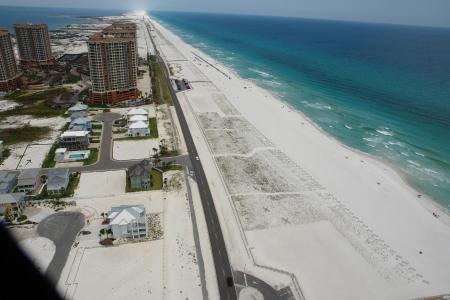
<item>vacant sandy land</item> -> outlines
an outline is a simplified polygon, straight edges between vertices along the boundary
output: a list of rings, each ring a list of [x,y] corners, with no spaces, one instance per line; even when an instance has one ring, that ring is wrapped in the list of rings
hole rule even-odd
[[[163,240],[131,244],[124,244],[117,247],[111,247],[85,248],[83,257],[80,263],[79,268],[74,279],[68,282],[72,284],[77,284],[77,288],[71,298],[75,299],[163,299],[162,281],[163,255]]]
[[[42,274],[44,274],[54,255],[56,249],[54,243],[50,240],[46,238],[42,237],[36,237],[32,238],[28,238],[20,241],[19,243],[20,247],[24,250],[26,254],[36,267]]]
[[[139,159],[150,158],[154,153],[153,148],[159,149],[159,138],[153,138],[151,139],[142,139],[130,140],[114,141],[113,146],[113,158],[116,160],[126,160]]]
[[[118,171],[96,172],[86,173],[82,173],[79,184],[74,196],[82,198],[93,197],[106,196],[110,196],[125,193],[126,181],[126,173],[123,169]]]

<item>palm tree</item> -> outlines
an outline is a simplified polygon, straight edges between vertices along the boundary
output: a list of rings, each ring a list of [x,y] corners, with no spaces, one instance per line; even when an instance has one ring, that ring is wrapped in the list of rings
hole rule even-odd
[[[101,228],[103,229],[100,229],[100,237],[106,234],[107,236],[107,230],[106,232],[105,228]]]

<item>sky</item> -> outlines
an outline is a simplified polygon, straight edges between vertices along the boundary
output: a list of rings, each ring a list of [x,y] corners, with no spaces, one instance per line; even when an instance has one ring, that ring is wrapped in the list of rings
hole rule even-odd
[[[0,5],[29,6],[62,7],[104,8],[183,11],[248,14],[268,15],[313,18],[372,22],[430,26],[450,27],[450,0],[126,0],[42,0],[0,0]]]

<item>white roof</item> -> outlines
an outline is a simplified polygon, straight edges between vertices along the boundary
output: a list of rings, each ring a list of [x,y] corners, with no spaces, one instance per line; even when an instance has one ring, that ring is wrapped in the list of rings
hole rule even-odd
[[[131,207],[124,207],[122,210],[118,211],[113,211],[109,214],[108,218],[110,219],[110,225],[115,225],[115,224],[119,225],[131,223],[133,220],[137,220],[142,212],[144,211],[144,209],[138,206],[133,206]]]
[[[136,121],[138,122],[134,122],[128,127],[131,129],[137,129],[144,128],[148,128],[148,124],[142,121]]]
[[[129,121],[133,122],[140,121],[148,121],[148,117],[143,115],[132,115],[129,119]]]
[[[68,109],[69,112],[83,111],[88,109],[88,106],[79,102],[77,103],[73,106]]]
[[[56,149],[55,153],[64,153],[68,150],[65,148],[60,148]]]
[[[76,137],[83,136],[87,136],[89,133],[89,131],[66,131],[60,135],[62,136],[60,137],[69,137],[78,136]]]
[[[134,108],[130,110],[127,113],[128,116],[135,115],[147,115],[149,114],[148,110],[141,108]]]

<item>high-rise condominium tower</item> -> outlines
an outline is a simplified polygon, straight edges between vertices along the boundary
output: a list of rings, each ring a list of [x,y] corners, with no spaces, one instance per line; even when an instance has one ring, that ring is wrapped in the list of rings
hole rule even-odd
[[[89,63],[92,86],[89,99],[91,103],[112,104],[123,101],[137,98],[138,94],[137,83],[137,54],[136,25],[132,23],[116,23],[89,37],[88,44]]]
[[[21,63],[27,66],[44,66],[53,64],[54,62],[52,55],[48,30],[48,26],[45,24],[15,24],[14,26],[17,42]]]
[[[0,91],[6,92],[13,90],[17,87],[19,74],[17,67],[15,58],[14,54],[13,45],[11,39],[11,35],[6,28],[0,28]]]

